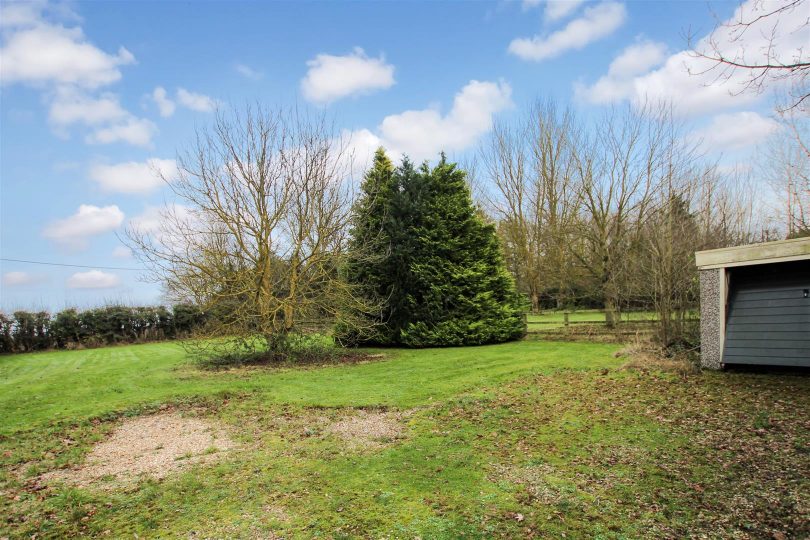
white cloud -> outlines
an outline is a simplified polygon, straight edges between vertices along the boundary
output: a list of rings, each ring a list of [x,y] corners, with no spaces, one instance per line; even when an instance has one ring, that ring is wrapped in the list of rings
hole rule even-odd
[[[237,73],[249,79],[255,80],[259,80],[263,77],[263,73],[257,70],[256,70],[245,64],[238,63],[234,67]]]
[[[601,104],[612,102],[627,98],[633,94],[635,87],[635,77],[648,71],[662,62],[666,56],[666,48],[665,44],[646,41],[628,46],[611,63],[607,73],[590,86],[586,86],[580,83],[575,83],[575,92],[578,98],[594,103]]]
[[[2,284],[10,287],[32,285],[44,281],[44,277],[30,274],[22,271],[11,271],[3,274],[2,280]]]
[[[26,27],[35,24],[41,17],[45,6],[45,2],[39,1],[20,1],[16,2],[3,2],[0,6],[0,28]]]
[[[512,41],[508,47],[509,52],[525,60],[539,61],[555,57],[569,50],[576,50],[581,49],[593,42],[609,35],[621,26],[626,18],[626,10],[623,4],[611,1],[606,1],[594,6],[586,8],[582,16],[569,22],[565,27],[546,36],[535,36],[531,38],[518,38]]]
[[[216,109],[217,104],[215,100],[205,95],[191,92],[183,88],[179,88],[177,91],[177,101],[185,107],[198,112],[211,112]]]
[[[171,182],[177,175],[178,171],[176,161],[169,159],[150,158],[144,162],[125,162],[111,165],[97,164],[92,166],[89,172],[90,178],[99,184],[105,191],[132,194],[147,194],[153,192],[164,184],[164,179]]]
[[[165,221],[164,216],[166,209],[156,206],[147,206],[143,213],[131,219],[129,223],[130,227],[142,233],[154,233],[160,230],[162,225]]]
[[[489,131],[495,114],[511,106],[511,88],[508,83],[472,80],[454,98],[453,107],[444,115],[436,108],[407,111],[385,117],[375,132],[366,129],[356,130],[350,134],[344,133],[344,137],[350,137],[349,149],[354,152],[355,165],[367,162],[375,149],[382,144],[393,157],[405,154],[415,161],[436,158],[441,151],[451,152],[464,150],[476,142],[480,136]]]
[[[133,116],[123,122],[96,129],[84,139],[90,144],[107,144],[119,142],[124,142],[135,146],[148,147],[151,145],[152,138],[157,131],[157,127],[154,123],[147,119],[137,118]]]
[[[45,0],[6,0],[0,3],[0,29],[7,29],[31,27],[41,22],[46,13],[55,19],[74,21],[82,20],[72,9],[68,2],[49,2]]]
[[[546,19],[547,20],[552,22],[561,20],[573,13],[585,0],[548,0],[546,6],[544,14]]]
[[[326,104],[351,95],[365,94],[378,90],[389,88],[395,84],[394,75],[394,66],[386,63],[384,57],[374,58],[368,57],[362,49],[358,47],[350,54],[343,56],[337,56],[325,54],[319,54],[314,59],[307,62],[309,68],[306,75],[301,82],[301,89],[305,98],[309,101],[321,104]]]
[[[768,63],[810,62],[810,57],[806,49],[810,39],[810,30],[807,7],[791,0],[772,0],[765,2],[761,0],[748,0],[738,6],[734,14],[711,34],[705,37],[695,45],[695,50],[711,54],[716,47],[726,58],[730,58],[739,63],[750,65]],[[740,78],[746,79],[750,73],[741,72],[729,82],[740,84]],[[734,24],[740,21],[752,21],[751,25],[742,29]],[[781,7],[787,7],[786,11],[771,15]],[[756,69],[754,73],[762,73]]]
[[[666,53],[666,45],[662,43],[658,43],[649,41],[643,41],[628,47],[617,57],[612,61],[609,67],[608,75],[616,79],[625,79],[643,73],[661,63],[665,57]]]
[[[124,213],[115,205],[100,207],[89,205],[81,205],[76,213],[64,219],[56,221],[45,228],[43,232],[43,236],[66,246],[76,248],[86,248],[88,238],[114,230],[122,224],[124,219]]]
[[[753,94],[732,95],[728,86],[721,84],[714,84],[713,77],[702,75],[691,75],[688,71],[690,67],[700,71],[711,66],[707,62],[692,57],[690,53],[683,51],[669,57],[661,68],[635,78],[633,82],[633,90],[630,97],[636,103],[647,101],[672,103],[677,113],[692,116],[711,113],[723,108],[748,105],[759,98]]]
[[[72,88],[60,88],[51,102],[49,113],[49,121],[57,127],[70,125],[76,123],[92,126],[120,120],[131,116],[120,104],[117,97],[112,94],[103,94],[97,98],[92,98],[85,93]]]
[[[72,289],[101,289],[117,287],[120,283],[120,279],[117,275],[96,270],[92,270],[85,272],[78,272],[69,277],[67,281],[67,286]]]
[[[160,233],[167,221],[166,217],[171,216],[175,217],[184,222],[193,222],[195,218],[191,209],[187,206],[175,203],[164,207],[154,206],[147,206],[141,214],[130,219],[129,226],[142,233],[149,234],[153,234]]]
[[[776,121],[751,111],[744,111],[727,114],[721,114],[714,116],[708,126],[692,133],[691,138],[702,141],[703,146],[707,151],[718,152],[738,150],[755,145],[762,142],[780,129],[780,124]]]
[[[164,117],[169,117],[174,114],[176,107],[175,103],[167,97],[167,91],[162,87],[156,87],[152,94],[152,98],[157,105],[161,116]]]
[[[50,103],[49,120],[55,132],[61,136],[68,136],[68,127],[74,124],[80,124],[93,128],[86,138],[87,143],[99,144],[117,142],[124,142],[138,146],[149,146],[157,128],[151,121],[136,117],[122,107],[116,95],[106,93],[94,98],[78,88],[63,87],[57,89]]]
[[[105,52],[88,41],[79,26],[69,28],[46,19],[46,15],[75,20],[79,18],[67,8],[40,1],[29,3],[2,4],[3,34],[3,45],[0,49],[0,82],[4,85],[23,84],[42,89],[49,108],[49,121],[55,133],[60,136],[68,136],[68,127],[75,124],[91,127],[93,131],[85,138],[88,143],[104,143],[120,141],[142,146],[149,145],[156,128],[150,121],[136,117],[122,107],[116,95],[109,93],[94,95],[99,88],[119,81],[122,76],[119,67],[136,62],[133,55],[122,46],[116,55]]]
[[[169,97],[168,93],[164,87],[158,85],[153,91],[150,97],[156,104],[159,112],[162,117],[170,117],[175,113],[177,104],[194,111],[203,112],[211,112],[217,108],[217,101],[207,95],[191,92],[183,88],[178,88],[174,100]]]
[[[33,27],[21,29],[9,35],[0,51],[0,81],[4,84],[22,83],[39,86],[50,84],[67,84],[90,88],[96,88],[117,81],[122,77],[118,66],[134,63],[135,59],[131,53],[122,46],[116,54],[108,54],[90,43],[85,39],[81,28],[68,28],[39,21]]]
[[[684,116],[693,116],[712,113],[725,108],[747,106],[761,98],[754,92],[744,92],[747,81],[754,75],[761,75],[761,72],[742,70],[724,73],[717,70],[717,64],[712,61],[697,57],[689,51],[684,50],[669,56],[659,68],[630,77],[623,88],[625,92],[615,92],[612,96],[606,91],[602,92],[600,102],[628,99],[635,103],[654,102],[667,102],[672,104],[675,111]],[[741,33],[735,33],[729,26],[740,20],[752,20],[785,4],[786,0],[765,3],[754,0],[748,0],[737,8],[733,16],[719,26],[719,30],[712,35],[707,35],[695,44],[695,49],[711,52],[714,43],[721,52],[728,57],[747,62],[762,63],[769,53],[783,59],[809,61],[806,44],[810,42],[810,26],[806,26],[806,18],[794,12],[783,13],[778,21],[768,18],[760,19]]]
[[[112,254],[113,257],[121,259],[130,259],[133,255],[132,251],[129,247],[123,246],[118,246],[113,249]]]
[[[351,180],[359,180],[372,163],[373,155],[377,148],[383,145],[383,141],[376,135],[367,129],[360,129],[355,131],[345,130],[341,131],[339,146],[343,148],[341,170],[348,171]]]
[[[460,151],[472,145],[482,135],[490,130],[494,114],[503,110],[511,105],[511,87],[505,82],[498,83],[472,80],[455,96],[452,109],[444,116],[436,109],[413,110],[385,117],[379,127],[379,134],[387,148],[408,154],[415,160],[434,158],[439,151]]]

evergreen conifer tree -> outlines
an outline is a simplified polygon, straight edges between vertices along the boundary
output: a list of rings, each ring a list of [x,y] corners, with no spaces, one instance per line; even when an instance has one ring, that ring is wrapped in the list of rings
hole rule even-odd
[[[400,328],[399,341],[403,344],[416,347],[483,344],[517,339],[525,334],[524,310],[520,296],[516,292],[513,279],[506,269],[494,227],[483,222],[473,203],[464,172],[443,157],[438,165],[430,171],[426,165],[422,167],[418,181],[403,192],[416,191],[418,203],[406,235],[415,244],[409,254],[408,268],[410,272],[407,288],[407,323]]]
[[[503,259],[494,227],[485,223],[477,213],[466,182],[465,173],[443,158],[433,170],[425,164],[417,169],[407,159],[394,171],[382,152],[378,150],[374,165],[367,175],[352,231],[351,249],[370,249],[382,255],[372,258],[350,256],[351,263],[346,265],[346,275],[366,297],[383,300],[383,308],[377,316],[378,327],[375,333],[357,337],[358,343],[399,344],[416,347],[467,345],[501,342],[519,338],[525,333],[524,308]]]
[[[391,242],[388,232],[391,228],[387,223],[397,190],[394,175],[394,167],[383,148],[377,148],[371,168],[366,173],[360,188],[362,193],[354,206],[347,259],[342,269],[345,279],[354,286],[355,293],[362,297],[364,306],[377,308],[372,312],[359,312],[350,308],[346,310],[335,328],[335,337],[339,342],[349,345],[365,343],[386,344],[393,343],[390,330],[384,322],[388,320],[388,299],[392,282],[387,274],[390,266]]]

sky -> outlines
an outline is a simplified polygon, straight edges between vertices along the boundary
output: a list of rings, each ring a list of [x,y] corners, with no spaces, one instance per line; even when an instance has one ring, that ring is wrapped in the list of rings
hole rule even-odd
[[[779,130],[767,95],[739,93],[734,80],[717,86],[687,52],[687,35],[705,39],[717,22],[731,19],[738,10],[750,10],[753,3],[688,1],[511,1],[267,2],[0,2],[0,257],[73,266],[55,266],[0,260],[0,310],[83,308],[106,303],[151,304],[162,302],[160,284],[145,282],[137,260],[119,239],[130,223],[146,230],[154,226],[159,207],[172,203],[170,191],[155,171],[170,180],[176,172],[175,156],[190,144],[196,129],[210,125],[216,110],[225,111],[255,102],[271,108],[292,106],[328,115],[361,155],[382,144],[395,156],[406,154],[416,160],[433,159],[442,151],[460,161],[472,153],[497,120],[513,118],[535,100],[550,98],[587,116],[614,105],[653,99],[669,100],[696,138],[724,165],[742,163]],[[810,41],[807,27],[781,36],[777,44],[788,52]],[[757,51],[757,35],[748,50]]]

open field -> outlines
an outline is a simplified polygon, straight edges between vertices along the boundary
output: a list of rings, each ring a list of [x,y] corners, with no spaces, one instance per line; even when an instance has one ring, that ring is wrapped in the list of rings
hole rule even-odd
[[[810,378],[799,374],[706,373],[681,377],[652,370],[625,370],[613,344],[525,342],[463,349],[385,350],[383,358],[352,365],[292,369],[246,368],[215,372],[198,370],[175,343],[1,357],[0,367],[0,537],[60,538],[65,536],[223,538],[559,538],[684,538],[805,538],[810,532],[806,518],[810,509]],[[160,441],[153,452],[167,454],[175,434],[165,432],[184,422],[222,433],[195,456],[192,450],[163,464],[165,475],[135,477],[86,474],[99,453],[122,450],[149,424]],[[120,448],[102,448],[105,440]]]

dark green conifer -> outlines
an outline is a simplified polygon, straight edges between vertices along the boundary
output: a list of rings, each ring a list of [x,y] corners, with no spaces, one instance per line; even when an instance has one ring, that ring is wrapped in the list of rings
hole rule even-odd
[[[379,326],[375,334],[356,340],[362,343],[398,344],[415,347],[466,345],[501,342],[519,338],[525,333],[522,301],[505,266],[494,227],[485,223],[476,211],[463,172],[444,158],[432,170],[426,164],[417,169],[406,159],[394,172],[387,168],[385,196],[377,196],[378,205],[369,204],[370,181],[376,186],[385,155],[378,152],[374,166],[367,176],[361,201],[357,205],[356,224],[352,231],[352,248],[357,249],[370,243],[382,256],[371,259],[354,256],[346,274],[367,296],[374,295],[385,303],[378,317]],[[378,236],[368,235],[367,230],[378,230]],[[374,225],[360,229],[359,223]]]
[[[388,318],[387,299],[390,295],[391,278],[387,275],[391,250],[391,242],[388,232],[390,228],[387,224],[391,207],[397,190],[394,177],[394,167],[382,147],[375,152],[372,166],[366,173],[360,188],[362,193],[354,206],[347,259],[342,269],[344,277],[353,287],[354,293],[361,298],[354,306],[347,306],[335,329],[335,337],[339,342],[349,345],[364,343],[389,344],[393,342],[385,322]]]
[[[519,338],[525,334],[524,309],[520,296],[516,292],[513,279],[506,269],[494,227],[483,222],[473,203],[464,172],[442,157],[440,163],[431,170],[424,166],[415,185],[418,201],[407,235],[415,245],[410,251],[407,312],[409,321],[399,331],[401,344],[417,347],[479,344],[501,342]]]

